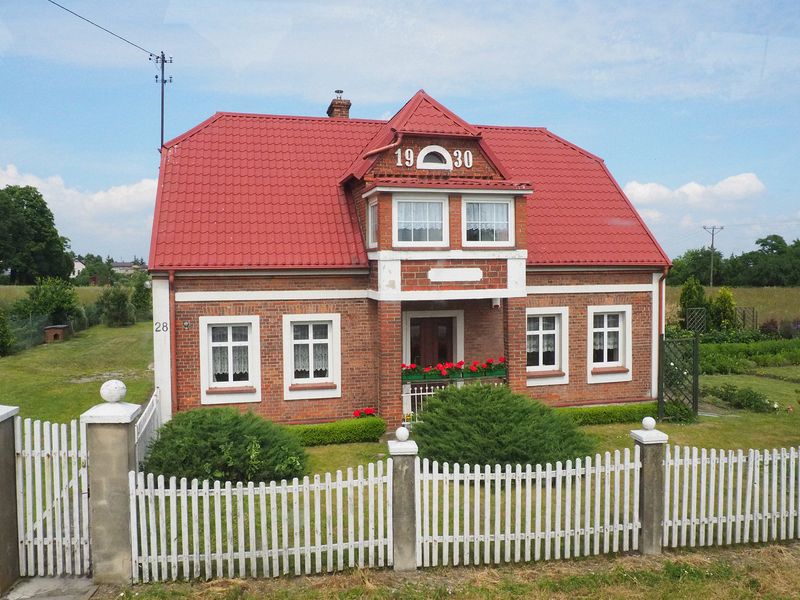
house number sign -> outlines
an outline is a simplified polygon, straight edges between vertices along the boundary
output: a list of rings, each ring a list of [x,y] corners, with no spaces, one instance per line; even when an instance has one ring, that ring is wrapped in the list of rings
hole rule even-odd
[[[452,151],[452,161],[453,167],[457,168],[464,167],[470,169],[473,165],[473,153],[469,150],[462,150],[458,149]],[[396,166],[405,166],[410,167],[415,165],[416,158],[414,149],[410,148],[402,149],[398,148],[395,152],[396,158]]]

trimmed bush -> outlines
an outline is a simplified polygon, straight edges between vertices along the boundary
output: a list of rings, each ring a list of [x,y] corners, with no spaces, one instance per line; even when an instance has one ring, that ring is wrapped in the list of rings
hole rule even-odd
[[[701,373],[706,374],[744,373],[757,367],[782,366],[796,365],[800,364],[800,339],[791,340],[767,340],[758,342],[744,343],[714,344],[700,344],[700,365]]]
[[[524,395],[514,393],[506,386],[471,384],[462,387],[450,386],[443,388],[430,397],[426,404],[423,421],[414,426],[414,439],[418,444],[421,456],[443,462],[481,464],[541,464],[588,455],[594,448],[590,437],[579,429],[573,420]]]
[[[152,444],[144,465],[144,471],[166,476],[237,481],[269,481],[301,476],[305,473],[307,457],[297,438],[286,429],[251,413],[242,414],[233,408],[197,409],[176,414],[160,431],[158,439]]]
[[[585,407],[565,408],[554,409],[556,413],[569,417],[577,425],[598,425],[618,423],[638,423],[646,416],[657,417],[657,402],[646,402],[644,403],[636,403]]]
[[[702,390],[703,394],[713,396],[733,408],[758,412],[773,412],[778,409],[777,405],[770,402],[766,395],[751,388],[744,387],[740,388],[732,384],[727,383],[720,386],[704,386]]]
[[[383,419],[376,417],[366,417],[341,420],[328,423],[289,426],[289,430],[299,439],[303,446],[316,446],[336,444],[372,442],[377,442],[386,430],[386,423]]]

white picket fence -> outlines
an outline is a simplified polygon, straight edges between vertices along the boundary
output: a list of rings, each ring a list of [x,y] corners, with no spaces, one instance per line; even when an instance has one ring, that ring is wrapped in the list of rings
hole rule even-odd
[[[639,481],[641,465],[638,446],[632,452],[628,449],[605,454],[552,465],[480,466],[440,464],[417,459],[417,562],[420,567],[443,565],[472,565],[575,557],[604,553],[637,550],[640,525],[639,515]]]
[[[800,470],[798,466],[799,448],[764,450],[729,451],[691,447],[668,446],[666,450],[664,499],[665,503],[663,542],[664,547],[704,546],[785,540],[800,537]]]
[[[160,395],[159,388],[155,388],[151,398],[145,406],[139,418],[135,424],[135,453],[137,466],[142,466],[150,444],[157,435],[159,430],[162,425],[162,420],[160,406]]]
[[[15,417],[15,442],[17,501],[20,571],[22,576],[87,575],[90,571],[90,564],[87,453],[85,426],[74,419],[67,425]]]
[[[348,470],[343,478],[342,471],[277,483],[238,483],[165,478],[129,472],[131,527],[131,543],[133,554],[133,581],[158,581],[195,578],[272,576],[329,572],[357,566],[382,567],[392,565],[392,459]]]

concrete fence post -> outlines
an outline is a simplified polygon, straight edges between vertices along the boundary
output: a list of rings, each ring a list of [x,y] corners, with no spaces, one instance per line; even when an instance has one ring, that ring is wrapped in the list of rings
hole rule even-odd
[[[134,424],[141,410],[139,405],[122,402],[126,392],[125,384],[116,380],[104,382],[100,394],[106,402],[93,407],[81,415],[81,423],[85,423],[87,432],[90,528],[93,579],[95,583],[110,584],[126,584],[132,581],[132,557],[130,537],[130,526],[131,518],[129,506],[128,472],[136,469]]]
[[[416,549],[417,545],[416,532],[416,469],[415,462],[418,452],[418,448],[416,442],[408,440],[409,432],[407,428],[401,427],[396,430],[396,440],[388,441],[389,453],[393,460],[392,475],[392,523],[388,524],[392,528],[393,536],[393,543],[394,571],[412,571],[417,569]]]
[[[4,594],[20,577],[17,501],[16,474],[16,455],[14,417],[19,413],[19,407],[0,405],[0,595]]]
[[[641,527],[639,535],[639,548],[641,553],[647,555],[657,555],[662,553],[663,520],[664,516],[664,471],[665,447],[668,441],[668,435],[655,429],[655,420],[651,417],[645,417],[642,422],[643,429],[630,431],[631,436],[640,450],[641,470],[639,484],[639,513],[641,521]]]

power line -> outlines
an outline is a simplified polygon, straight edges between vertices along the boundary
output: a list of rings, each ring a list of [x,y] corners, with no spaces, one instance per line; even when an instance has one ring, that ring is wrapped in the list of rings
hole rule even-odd
[[[87,18],[52,0],[46,0],[52,4],[96,27],[126,43],[144,52],[151,56],[159,56],[155,53],[150,51],[102,26]]]

